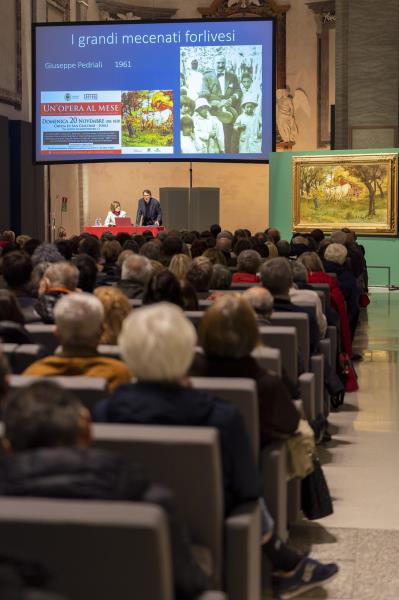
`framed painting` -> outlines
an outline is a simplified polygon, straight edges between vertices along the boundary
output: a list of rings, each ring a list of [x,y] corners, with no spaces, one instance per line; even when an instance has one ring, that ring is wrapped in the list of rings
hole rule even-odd
[[[292,219],[292,229],[296,232],[310,232],[317,227],[327,232],[347,226],[361,235],[388,236],[397,236],[398,218],[398,154],[381,153],[379,154],[357,154],[300,156],[292,158],[293,190]]]

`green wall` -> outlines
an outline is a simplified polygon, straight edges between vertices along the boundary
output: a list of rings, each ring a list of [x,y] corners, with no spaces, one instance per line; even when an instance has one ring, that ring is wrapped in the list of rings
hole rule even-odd
[[[269,224],[280,229],[282,239],[290,240],[292,235],[291,224],[292,198],[292,179],[291,160],[293,156],[336,154],[373,154],[385,152],[392,153],[399,153],[397,148],[373,150],[350,150],[307,152],[282,152],[270,154],[269,189]],[[358,238],[359,242],[365,246],[368,266],[391,266],[391,283],[399,286],[399,238],[366,236]],[[386,285],[388,281],[388,273],[386,269],[375,269],[369,268],[369,275],[370,284],[381,284]]]

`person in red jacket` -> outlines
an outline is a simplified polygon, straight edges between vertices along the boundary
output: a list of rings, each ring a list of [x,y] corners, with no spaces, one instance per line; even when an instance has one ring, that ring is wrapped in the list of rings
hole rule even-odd
[[[232,283],[259,283],[260,280],[257,274],[261,263],[261,257],[257,251],[248,249],[249,250],[244,250],[238,255],[237,264],[238,271],[233,274]]]
[[[342,346],[343,351],[351,358],[353,357],[352,344],[352,339],[349,324],[349,320],[344,297],[340,289],[339,284],[336,278],[326,273],[320,258],[315,252],[306,252],[298,257],[298,261],[305,265],[308,271],[308,283],[328,283],[330,290],[330,296],[331,304],[338,314],[340,322],[340,330]]]

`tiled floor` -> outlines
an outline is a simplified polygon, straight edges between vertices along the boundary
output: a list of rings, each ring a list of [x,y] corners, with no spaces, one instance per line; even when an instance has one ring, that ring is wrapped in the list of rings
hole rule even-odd
[[[355,350],[364,354],[364,361],[357,363],[360,391],[347,397],[342,411],[330,415],[334,440],[319,452],[334,501],[334,514],[316,523],[299,525],[293,533],[294,542],[311,548],[311,555],[324,561],[337,561],[341,567],[338,577],[323,589],[318,589],[301,597],[316,600],[399,600],[399,594],[399,381],[399,293],[376,290],[371,293],[371,302],[357,332]]]

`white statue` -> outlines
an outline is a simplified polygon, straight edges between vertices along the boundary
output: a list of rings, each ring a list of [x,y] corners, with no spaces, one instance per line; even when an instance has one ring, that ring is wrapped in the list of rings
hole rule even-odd
[[[295,117],[295,113],[301,108],[310,119],[310,107],[308,98],[306,94],[301,88],[297,88],[293,96],[289,87],[285,88],[277,90],[276,96],[277,100],[277,105],[276,116],[278,132],[283,142],[295,144],[299,132]]]

